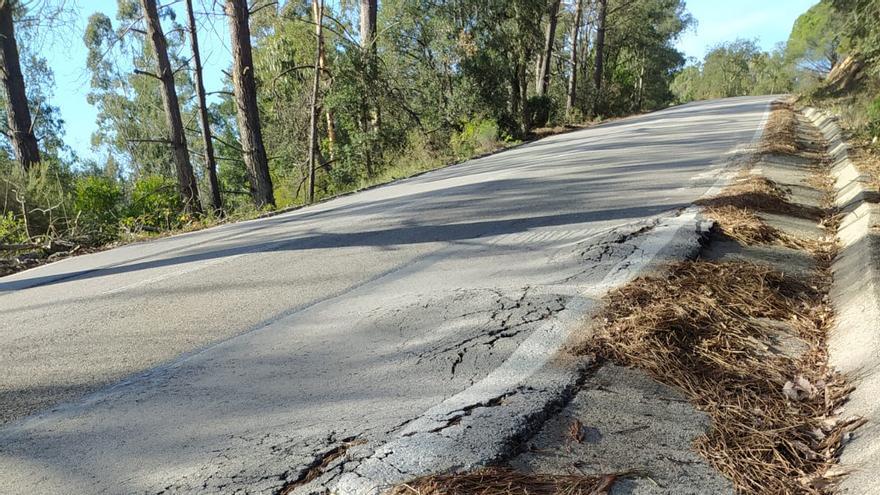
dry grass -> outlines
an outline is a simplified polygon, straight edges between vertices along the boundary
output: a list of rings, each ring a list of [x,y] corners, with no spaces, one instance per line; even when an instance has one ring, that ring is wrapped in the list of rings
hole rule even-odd
[[[880,190],[880,153],[874,148],[868,145],[855,146],[849,150],[850,158],[859,170],[861,172],[867,175],[871,178],[871,185],[876,190]]]
[[[717,226],[723,234],[745,245],[771,245],[775,244],[786,245],[785,236],[781,231],[768,225],[751,210],[732,206],[707,207],[703,213],[715,222]]]
[[[799,151],[796,140],[797,132],[797,118],[791,104],[786,102],[773,102],[771,105],[771,113],[766,125],[759,150],[760,153],[765,154],[796,155]]]
[[[746,208],[760,212],[782,214],[819,221],[823,214],[821,209],[803,205],[793,204],[789,201],[790,192],[766,177],[748,173],[741,173],[730,186],[726,187],[718,196],[699,200],[695,203],[708,208],[731,206],[740,209]]]
[[[695,203],[704,207],[703,213],[709,218],[716,222],[717,228],[725,235],[744,245],[778,245],[794,249],[805,249],[818,256],[828,257],[836,252],[833,241],[826,240],[806,239],[791,235],[769,225],[759,216],[759,212],[787,215],[812,220],[820,223],[828,229],[836,226],[836,216],[828,216],[827,211],[820,208],[790,203],[789,192],[768,178],[748,173],[742,173],[734,182],[715,197],[699,200]],[[816,173],[811,178],[811,184],[822,190],[828,190],[830,184],[825,173]]]
[[[595,340],[582,350],[645,371],[658,381],[680,388],[696,406],[712,417],[712,430],[696,441],[696,448],[713,466],[732,480],[741,493],[767,494],[826,493],[833,480],[826,475],[837,458],[841,437],[853,423],[836,417],[835,411],[849,390],[841,376],[825,367],[825,337],[832,313],[823,294],[827,280],[812,285],[786,276],[768,267],[744,262],[716,262],[699,261],[675,263],[664,277],[643,277],[611,293],[599,318],[603,322]],[[774,348],[774,331],[762,318],[787,322],[810,349],[800,357],[790,357]]]
[[[558,125],[551,127],[545,127],[535,128],[530,131],[530,140],[535,140],[542,139],[549,136],[565,133],[584,128],[589,126],[576,125]]]
[[[829,251],[833,247],[833,243],[824,240],[806,239],[791,235],[769,225],[751,209],[728,206],[719,206],[717,207],[710,207],[703,210],[704,215],[716,222],[716,226],[722,234],[744,245],[777,245],[794,249],[804,249],[816,254]]]
[[[594,495],[607,494],[617,478],[615,475],[590,476],[576,475],[525,474],[506,468],[486,468],[474,472],[458,474],[443,474],[426,476],[395,487],[388,494],[393,495]]]
[[[815,276],[808,281],[787,276],[769,266],[739,261],[724,262],[690,261],[673,264],[664,276],[643,277],[609,294],[595,338],[581,351],[646,371],[658,381],[679,388],[699,408],[711,416],[712,429],[696,441],[695,448],[743,494],[830,494],[839,474],[830,469],[837,461],[843,436],[862,421],[837,417],[850,388],[843,377],[827,366],[825,339],[834,314],[826,296],[831,283],[830,266],[837,249],[835,241],[801,239],[768,225],[758,213],[772,213],[814,220],[825,227],[829,239],[833,239],[837,220],[832,207],[832,190],[816,140],[798,141],[799,124],[790,104],[775,104],[760,148],[761,153],[795,155],[813,160],[815,173],[809,183],[827,194],[825,208],[806,208],[788,201],[791,193],[769,179],[745,173],[717,197],[701,201],[705,214],[717,222],[720,232],[744,245],[778,245],[811,252],[816,260]],[[806,345],[800,355],[784,348],[779,339],[779,322]]]

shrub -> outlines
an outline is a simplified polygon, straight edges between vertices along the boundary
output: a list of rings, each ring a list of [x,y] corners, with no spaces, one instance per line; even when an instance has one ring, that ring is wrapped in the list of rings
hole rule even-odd
[[[546,95],[541,96],[533,96],[529,98],[526,103],[526,114],[530,127],[545,127],[549,121],[552,108],[552,99]]]
[[[7,210],[6,214],[0,215],[0,244],[15,244],[27,242],[28,237],[23,219],[16,217],[13,212]]]
[[[69,194],[65,192],[65,186],[62,181],[64,171],[59,171],[56,164],[48,160],[33,166],[25,173],[16,167],[3,176],[4,199],[3,210],[14,214],[22,221],[31,237],[52,236],[66,233],[69,227],[69,215],[72,211]]]
[[[79,221],[87,236],[99,243],[112,241],[117,235],[121,204],[123,197],[122,191],[118,184],[110,178],[101,176],[85,176],[76,181],[74,206],[79,216]]]
[[[144,229],[149,230],[164,229],[168,230],[180,227],[187,219],[180,214],[182,207],[176,188],[176,183],[173,179],[157,175],[148,175],[136,180],[131,190],[131,199],[124,222],[127,227],[134,230]]]
[[[450,143],[454,153],[459,158],[467,158],[477,154],[493,150],[498,146],[499,128],[497,123],[491,119],[474,119],[465,123],[462,132],[452,135]]]

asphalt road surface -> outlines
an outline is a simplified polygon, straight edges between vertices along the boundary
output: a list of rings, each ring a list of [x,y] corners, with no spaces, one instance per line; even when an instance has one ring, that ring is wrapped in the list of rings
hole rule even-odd
[[[324,463],[320,475],[297,491],[328,490],[360,494],[439,466],[461,467],[502,456],[504,449],[537,426],[548,406],[570,390],[577,366],[559,354],[601,294],[662,257],[679,256],[693,241],[696,220],[687,207],[729,173],[731,161],[755,142],[772,97],[759,97],[696,103],[555,136],[501,153],[288,213],[78,257],[0,279],[0,493],[272,493],[298,482],[312,466]]]

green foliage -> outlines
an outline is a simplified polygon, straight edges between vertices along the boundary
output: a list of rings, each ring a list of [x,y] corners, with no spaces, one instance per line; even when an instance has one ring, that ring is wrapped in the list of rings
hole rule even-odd
[[[43,236],[56,236],[69,230],[72,209],[70,193],[65,192],[70,190],[68,173],[56,162],[45,161],[33,167],[26,173],[17,167],[9,167],[3,174],[4,201],[2,215],[11,212],[25,223],[30,237]]]
[[[841,50],[845,49],[848,42],[844,34],[845,24],[844,16],[832,8],[831,1],[823,0],[812,7],[798,18],[795,22],[786,45],[785,54],[787,61],[798,66],[822,75],[826,74],[839,61]]]
[[[675,43],[680,35],[693,24],[693,20],[686,10],[685,2],[678,0],[646,0],[635,2],[624,0],[609,0],[608,10],[613,13],[608,19],[609,28],[606,32],[605,66],[602,89],[597,107],[598,115],[620,115],[664,107],[674,99],[670,88],[674,75],[685,65],[683,55],[676,49]],[[582,92],[590,97],[581,98],[581,102],[590,102],[595,95],[590,78],[581,78]]]
[[[180,214],[182,206],[176,190],[176,180],[159,175],[147,175],[134,182],[131,192],[130,202],[126,211],[127,215],[123,220],[123,224],[128,228],[134,230],[151,229],[163,229],[167,230],[180,227],[188,220]]]
[[[874,61],[880,56],[880,3],[876,0],[830,0],[835,11],[845,19],[844,24],[841,30],[848,39],[852,50],[857,52]],[[826,4],[829,0],[823,0]]]
[[[543,95],[541,96],[533,96],[528,99],[526,105],[526,111],[528,123],[533,127],[541,127],[546,126],[549,121],[553,105],[553,100],[548,95]]]
[[[701,64],[688,67],[678,73],[671,87],[677,102],[750,95],[779,94],[793,90],[793,76],[791,67],[785,60],[782,49],[778,49],[771,53],[762,52],[755,42],[747,40],[737,40],[732,42],[720,44],[709,51]]]
[[[140,16],[138,3],[126,0],[120,3],[118,17],[123,27],[114,28],[112,20],[103,13],[93,14],[89,19],[83,39],[88,50],[87,65],[90,75],[91,92],[87,95],[88,102],[98,108],[97,128],[92,137],[92,146],[113,157],[125,172],[134,176],[158,174],[173,177],[171,149],[167,142],[168,131],[159,88],[161,83],[154,77],[134,73],[130,67],[118,65],[118,60],[130,60],[133,66],[147,73],[155,72],[155,55],[142,32],[126,29]],[[193,84],[188,71],[180,70],[174,75],[185,121],[195,122]],[[175,67],[185,66],[187,61],[181,48],[185,42],[185,29],[171,20],[165,30],[171,64]],[[188,138],[189,145],[199,151],[200,140],[195,136]],[[163,9],[164,17],[171,18],[168,9]]]
[[[117,237],[121,206],[124,196],[119,184],[113,179],[102,176],[85,176],[77,179],[75,190],[74,207],[77,212],[79,223],[78,227],[97,243],[112,241]]]
[[[698,100],[703,91],[702,84],[702,75],[700,67],[694,65],[683,68],[677,75],[669,87],[675,96],[677,102],[682,103]]]
[[[23,243],[27,241],[28,237],[24,220],[16,215],[11,211],[0,214],[0,244],[12,244]]]
[[[474,155],[494,150],[498,147],[499,128],[496,122],[491,119],[475,119],[465,123],[461,132],[453,134],[451,140],[451,146],[456,157],[460,159],[465,159]]]

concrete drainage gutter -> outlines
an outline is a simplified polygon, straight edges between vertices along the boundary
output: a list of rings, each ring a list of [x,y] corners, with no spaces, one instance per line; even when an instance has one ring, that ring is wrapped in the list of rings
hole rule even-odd
[[[844,447],[840,460],[841,468],[848,473],[839,487],[839,492],[845,494],[880,494],[880,381],[880,206],[877,202],[877,192],[870,189],[868,177],[862,175],[849,158],[847,145],[843,139],[843,134],[835,119],[823,111],[807,108],[804,113],[821,131],[827,141],[832,162],[832,177],[835,181],[836,202],[842,216],[837,234],[841,244],[841,252],[832,267],[834,279],[831,296],[837,315],[837,321],[828,343],[830,364],[850,377],[856,387],[845,407],[844,416],[863,416],[868,422],[853,433],[853,437]]]

